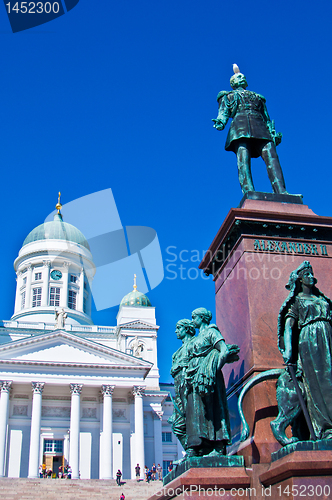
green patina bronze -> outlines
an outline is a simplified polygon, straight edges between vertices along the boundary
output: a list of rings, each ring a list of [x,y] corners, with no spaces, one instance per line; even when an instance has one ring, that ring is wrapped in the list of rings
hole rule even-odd
[[[176,334],[178,339],[182,340],[182,346],[172,355],[172,363],[171,374],[174,379],[175,396],[173,400],[174,407],[172,416],[167,421],[171,423],[173,432],[177,437],[185,450],[187,449],[186,438],[186,423],[185,419],[187,396],[187,388],[186,375],[189,363],[188,347],[196,333],[195,327],[191,321],[187,319],[183,319],[178,322],[176,326]]]
[[[223,374],[221,370],[225,363],[231,363],[238,360],[239,346],[226,344],[217,326],[210,323],[212,316],[211,312],[202,307],[193,311],[192,316],[192,321],[182,320],[177,323],[176,334],[182,340],[183,344],[173,355],[171,373],[174,378],[175,392],[175,402],[173,415],[170,420],[174,431],[186,451],[186,457],[220,456],[226,454],[226,445],[231,443],[231,438],[229,418]],[[199,334],[195,336],[195,328],[199,329]]]
[[[229,118],[233,118],[228,134],[225,147],[226,151],[233,151],[237,156],[239,180],[244,194],[255,191],[251,171],[251,158],[262,157],[266,165],[268,174],[274,193],[287,194],[285,183],[276,148],[281,141],[283,135],[275,132],[274,122],[270,118],[265,104],[266,100],[262,95],[246,90],[248,85],[245,77],[236,65],[232,65],[235,73],[231,78],[230,83],[233,91],[221,91],[218,95],[219,111],[217,119],[213,119],[215,128],[223,131]]]
[[[310,261],[304,261],[299,267],[290,274],[289,283],[285,286],[290,292],[280,311],[278,319],[278,345],[287,368],[281,369],[269,370],[258,375],[249,381],[243,388],[240,394],[238,404],[243,427],[241,438],[242,442],[249,437],[249,428],[243,414],[242,405],[243,398],[250,388],[265,380],[277,378],[276,393],[278,405],[278,417],[271,422],[271,429],[278,442],[290,452],[295,449],[293,445],[298,442],[319,440],[323,441],[332,440],[332,301],[321,292],[315,285],[317,281],[314,277]],[[290,424],[292,429],[292,437],[288,438],[285,431]],[[297,449],[302,449],[300,444]]]
[[[314,277],[310,261],[305,261],[290,275],[289,282],[286,287],[290,292],[280,311],[278,321],[278,345],[286,364],[296,364],[296,377],[304,397],[314,433],[313,439],[332,439],[332,314],[332,301],[321,292],[315,285],[317,281]],[[277,386],[277,397],[279,406],[280,390],[290,394],[294,393],[294,384],[289,380],[283,389]]]

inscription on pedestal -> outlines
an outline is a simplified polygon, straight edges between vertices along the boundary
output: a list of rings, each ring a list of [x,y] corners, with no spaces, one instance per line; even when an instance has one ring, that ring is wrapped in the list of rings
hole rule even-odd
[[[290,242],[285,241],[269,240],[264,240],[255,239],[254,242],[254,250],[259,251],[266,251],[278,253],[282,253],[307,255],[328,256],[327,248],[326,245],[320,244],[319,245],[310,243]]]

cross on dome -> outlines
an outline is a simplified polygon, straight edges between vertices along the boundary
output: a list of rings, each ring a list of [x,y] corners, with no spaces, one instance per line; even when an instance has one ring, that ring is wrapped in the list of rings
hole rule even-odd
[[[61,215],[60,211],[62,207],[62,205],[60,201],[61,196],[61,192],[59,190],[58,197],[58,202],[55,207],[57,210],[59,215],[60,213]]]

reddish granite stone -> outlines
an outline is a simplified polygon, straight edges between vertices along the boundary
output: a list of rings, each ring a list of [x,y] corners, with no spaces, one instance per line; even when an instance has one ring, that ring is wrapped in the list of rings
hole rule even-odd
[[[283,360],[277,346],[277,320],[280,308],[288,293],[285,287],[291,272],[305,260],[310,260],[318,281],[318,286],[327,296],[332,297],[332,218],[316,216],[306,205],[301,205],[252,200],[247,199],[241,209],[231,209],[199,267],[207,272],[214,272],[216,299],[216,322],[227,342],[238,344],[241,348],[239,361],[223,368],[226,386],[228,390],[237,382],[242,386],[249,378],[258,373],[270,369],[283,367]],[[244,456],[246,465],[270,462],[271,454],[281,447],[273,437],[269,423],[277,414],[277,406],[274,381],[268,381],[260,384],[249,391],[244,400],[244,412],[251,430],[251,438],[233,449]]]
[[[250,486],[250,479],[243,467],[225,467],[221,468],[194,468],[190,469],[177,478],[172,481],[149,498],[149,500],[167,500],[173,498],[180,500],[187,498],[191,498],[193,500],[205,498],[219,499],[223,497],[226,498],[233,498],[237,499],[246,497],[246,491]]]
[[[331,451],[296,451],[272,463],[270,468],[258,476],[261,482],[271,493],[270,497],[274,499],[291,499],[300,497],[327,500],[332,497],[332,460]]]

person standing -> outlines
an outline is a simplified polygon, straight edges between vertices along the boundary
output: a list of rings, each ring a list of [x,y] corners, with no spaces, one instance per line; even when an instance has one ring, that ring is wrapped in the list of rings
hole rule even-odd
[[[136,479],[138,483],[140,480],[140,467],[138,463],[137,466],[135,467]]]
[[[117,485],[121,486],[121,481],[122,473],[120,469],[119,468],[116,474],[116,479]]]
[[[157,467],[158,479],[158,480],[162,480],[162,468],[160,464],[158,463]]]
[[[151,479],[154,481],[156,478],[156,466],[154,462],[151,469]]]
[[[125,500],[125,496],[123,492],[120,497],[120,500]]]

